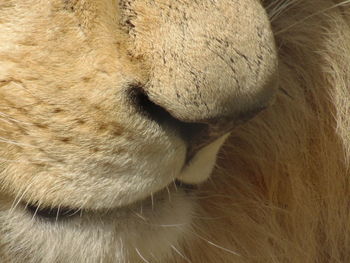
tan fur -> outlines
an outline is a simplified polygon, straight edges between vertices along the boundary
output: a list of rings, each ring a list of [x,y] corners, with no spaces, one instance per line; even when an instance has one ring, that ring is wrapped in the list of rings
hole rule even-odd
[[[350,3],[333,0],[263,0],[180,1],[160,0],[100,0],[53,0],[49,1],[3,0],[0,4],[0,176],[1,183],[0,216],[0,253],[2,262],[10,263],[95,262],[174,262],[350,262],[349,200],[350,115]],[[180,120],[209,122],[221,115],[220,124],[237,113],[267,106],[275,91],[277,60],[275,45],[278,52],[278,88],[274,104],[254,119],[236,128],[218,156],[218,162],[211,178],[190,196],[170,183],[176,178],[189,182],[202,182],[210,173],[222,138],[200,150],[185,169],[186,145],[172,126],[161,127],[138,112],[130,98],[129,87],[143,86],[150,98]],[[69,207],[82,209],[82,215],[58,222],[48,222],[29,213],[25,207],[29,203],[42,207]],[[229,108],[219,102],[225,98],[234,105]],[[216,131],[215,136],[224,135],[228,130]],[[255,63],[250,64],[244,59],[247,55]],[[237,56],[237,47],[245,54]]]

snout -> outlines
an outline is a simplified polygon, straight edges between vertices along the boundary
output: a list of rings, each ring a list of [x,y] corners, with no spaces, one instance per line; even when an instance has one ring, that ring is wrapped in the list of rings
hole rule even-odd
[[[163,119],[171,120],[177,125],[188,144],[188,158],[204,147],[223,135],[229,132],[238,125],[250,119],[270,104],[274,96],[277,86],[277,54],[273,35],[268,18],[259,1],[253,0],[242,1],[219,1],[215,3],[206,1],[189,1],[185,9],[182,5],[183,17],[172,16],[172,12],[178,12],[174,5],[165,11],[163,6],[155,7],[149,13],[164,12],[157,15],[157,31],[139,17],[135,24],[137,33],[134,40],[136,47],[143,48],[138,51],[145,60],[150,69],[148,81],[140,87],[147,100],[154,106],[151,115],[156,116],[163,112]],[[140,27],[145,31],[137,31]]]

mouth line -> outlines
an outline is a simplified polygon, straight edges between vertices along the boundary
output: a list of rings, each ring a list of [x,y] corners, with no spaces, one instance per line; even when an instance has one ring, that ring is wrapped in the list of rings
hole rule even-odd
[[[85,212],[89,212],[93,211],[93,210],[87,210],[82,208],[60,207],[42,207],[33,203],[22,204],[25,208],[33,217],[41,219],[47,221],[55,222],[59,221],[68,220],[77,216],[81,215]],[[176,179],[173,183],[176,190],[181,189],[185,194],[190,194],[197,189],[197,185],[187,184],[180,181]],[[151,195],[142,200],[137,201],[131,204],[126,205],[125,207],[120,207],[116,209],[121,209],[131,207],[136,204],[145,202],[150,200],[147,199],[153,199],[153,196],[157,196],[161,192],[168,188],[165,187],[153,195]],[[100,211],[94,210],[94,212],[104,213],[104,210]]]
[[[32,217],[38,217],[47,220],[53,220],[57,221],[66,218],[74,217],[74,216],[83,212],[83,209],[76,209],[65,207],[42,207],[29,203],[24,207],[34,216]]]

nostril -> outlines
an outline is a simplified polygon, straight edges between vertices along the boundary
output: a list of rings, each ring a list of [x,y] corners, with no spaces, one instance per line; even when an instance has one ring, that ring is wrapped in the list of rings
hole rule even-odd
[[[154,122],[158,123],[159,126],[173,130],[178,133],[187,144],[187,153],[186,160],[187,162],[191,160],[199,150],[213,142],[217,139],[232,131],[234,128],[250,119],[265,108],[264,104],[253,105],[250,110],[245,110],[241,112],[237,112],[231,116],[221,116],[211,119],[194,121],[187,121],[174,117],[167,109],[167,108],[156,103],[150,98],[141,85],[136,84],[131,86],[130,87],[130,97],[134,106],[140,114]],[[166,105],[170,105],[168,100]]]
[[[184,140],[190,144],[194,137],[200,134],[204,130],[206,130],[208,125],[203,123],[194,123],[184,122],[177,119],[170,114],[166,109],[159,105],[153,102],[149,97],[144,90],[141,85],[137,84],[133,84],[130,89],[130,96],[139,113],[143,115],[162,126],[167,126],[172,128],[178,131],[180,135]]]
[[[155,121],[161,125],[165,123],[174,122],[179,122],[174,118],[164,109],[160,106],[151,101],[148,96],[144,91],[144,90],[141,85],[137,84],[135,84],[131,86],[130,91],[130,96],[134,104],[139,112],[140,113]]]

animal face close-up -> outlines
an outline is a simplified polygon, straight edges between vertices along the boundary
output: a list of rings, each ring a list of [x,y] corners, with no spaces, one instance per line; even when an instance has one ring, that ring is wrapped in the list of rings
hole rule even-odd
[[[159,262],[164,263],[205,262],[346,262],[350,232],[341,227],[349,218],[347,212],[350,139],[348,135],[350,106],[350,70],[344,69],[350,61],[350,14],[348,1],[316,0],[77,0],[0,0],[0,261],[6,263],[120,263]]]

